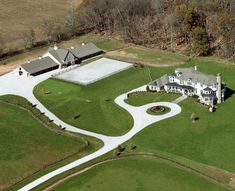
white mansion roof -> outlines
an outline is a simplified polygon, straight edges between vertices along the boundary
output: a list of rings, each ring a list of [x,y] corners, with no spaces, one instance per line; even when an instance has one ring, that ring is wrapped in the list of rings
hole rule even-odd
[[[205,85],[210,86],[217,83],[217,81],[216,76],[205,74],[197,70],[196,70],[192,67],[190,68],[177,68],[175,71],[175,73],[170,75],[170,76],[174,75],[177,79],[184,81],[187,81],[189,78],[194,83],[198,82]],[[178,74],[180,75],[177,75]]]

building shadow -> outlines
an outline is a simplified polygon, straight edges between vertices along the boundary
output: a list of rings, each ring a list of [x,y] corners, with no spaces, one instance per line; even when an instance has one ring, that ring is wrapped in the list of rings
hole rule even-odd
[[[225,100],[226,100],[232,97],[233,95],[234,93],[235,95],[235,90],[233,90],[228,87],[226,89]]]

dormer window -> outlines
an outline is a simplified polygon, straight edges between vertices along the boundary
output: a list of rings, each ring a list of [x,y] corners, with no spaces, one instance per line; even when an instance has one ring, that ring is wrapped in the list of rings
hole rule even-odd
[[[171,83],[174,82],[174,76],[170,76],[169,79]]]
[[[176,73],[177,77],[180,77],[182,74],[182,72],[178,72]]]
[[[208,95],[211,94],[212,90],[210,88],[206,88],[203,90],[204,94]]]

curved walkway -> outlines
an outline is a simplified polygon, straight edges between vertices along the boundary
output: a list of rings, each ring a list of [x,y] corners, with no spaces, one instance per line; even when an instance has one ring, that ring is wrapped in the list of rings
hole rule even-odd
[[[175,116],[181,112],[181,107],[175,103],[165,102],[161,102],[153,103],[137,107],[129,105],[124,101],[127,97],[128,92],[119,96],[115,99],[115,103],[126,110],[133,116],[134,122],[132,129],[126,134],[122,136],[117,137],[107,136],[91,132],[85,130],[79,129],[64,122],[52,113],[43,105],[37,100],[33,94],[33,90],[36,85],[45,80],[51,77],[53,74],[59,72],[56,70],[36,77],[30,78],[23,78],[18,76],[13,73],[9,73],[5,75],[0,77],[0,95],[6,95],[11,94],[20,96],[24,97],[29,100],[32,104],[36,104],[36,107],[58,125],[65,127],[67,131],[78,133],[98,138],[104,142],[104,146],[100,149],[93,153],[75,161],[58,169],[51,172],[39,178],[20,189],[20,191],[26,191],[30,190],[52,178],[60,174],[78,166],[89,161],[98,157],[114,149],[119,145],[127,141],[143,129],[148,126],[159,121]],[[155,116],[147,114],[147,109],[158,105],[165,106],[171,108],[170,112],[164,115],[159,116]],[[132,91],[146,91],[146,86],[144,86]]]

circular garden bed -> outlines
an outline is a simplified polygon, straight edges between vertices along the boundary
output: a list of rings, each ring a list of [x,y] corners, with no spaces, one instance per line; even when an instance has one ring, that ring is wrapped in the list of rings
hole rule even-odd
[[[171,109],[169,107],[163,106],[155,106],[150,108],[147,110],[147,112],[148,114],[153,115],[162,115],[167,113],[170,112]]]

